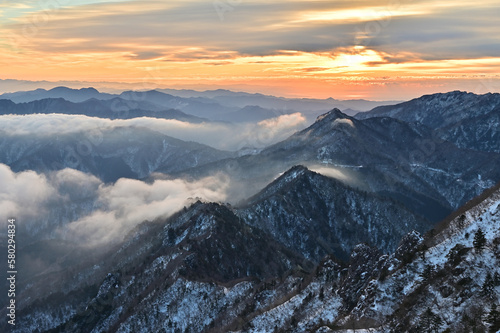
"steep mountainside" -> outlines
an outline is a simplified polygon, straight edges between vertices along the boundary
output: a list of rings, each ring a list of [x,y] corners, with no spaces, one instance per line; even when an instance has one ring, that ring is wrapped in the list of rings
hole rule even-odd
[[[409,122],[419,122],[431,128],[438,128],[445,127],[465,119],[471,119],[486,114],[490,112],[500,105],[500,94],[492,94],[478,95],[471,93],[456,91],[446,93],[441,93],[423,96],[409,101],[394,105],[377,107],[370,111],[358,114],[355,118],[364,119],[374,117],[390,117],[395,118]]]
[[[310,263],[278,243],[264,232],[245,224],[226,207],[215,204],[203,204],[199,202],[165,221],[156,221],[140,225],[111,256],[98,257],[97,261],[85,260],[69,269],[56,264],[45,272],[18,286],[20,290],[17,332],[31,332],[36,330],[58,332],[142,331],[147,332],[172,331],[201,331],[220,326],[240,326],[236,318],[252,311],[255,307],[253,296],[263,285],[263,281],[274,281],[294,270],[312,269]],[[262,305],[269,306],[274,300],[270,297],[262,300]],[[71,270],[77,274],[72,278]]]
[[[500,190],[499,186],[488,195],[473,203],[424,237],[413,231],[403,238],[395,252],[389,255],[382,255],[375,249],[364,244],[354,247],[347,263],[328,256],[313,270],[306,260],[278,243],[267,233],[246,224],[228,208],[219,205],[197,203],[165,221],[148,222],[140,225],[112,255],[80,264],[69,271],[56,266],[20,285],[19,321],[15,332],[153,332],[332,332],[342,329],[363,329],[374,332],[496,332],[500,327],[500,318],[494,309],[500,302]]]
[[[490,112],[470,119],[466,119],[438,130],[437,131],[438,134],[445,139],[455,143],[459,147],[469,148],[474,150],[500,153],[500,105],[498,105]]]
[[[283,141],[265,149],[257,154],[219,162],[189,171],[191,175],[205,175],[216,170],[224,170],[235,178],[247,183],[249,187],[255,193],[277,176],[294,165],[301,164],[315,168],[329,169],[341,174],[341,178],[364,190],[389,196],[402,203],[414,212],[436,222],[467,201],[476,196],[500,180],[500,154],[474,151],[463,149],[434,135],[433,131],[422,125],[410,125],[400,120],[389,118],[375,118],[359,120],[348,116],[335,109],[318,118],[314,124]]]
[[[438,136],[455,143],[460,147],[483,151],[500,152],[500,93],[493,94],[477,95],[470,93],[455,91],[451,93],[428,95],[403,103],[391,106],[383,106],[377,107],[371,111],[357,114],[355,118],[362,119],[377,117],[391,117],[411,123],[417,122],[435,130]]]
[[[304,167],[298,166],[288,171],[258,194],[247,201],[242,208],[238,209],[238,214],[249,224],[264,230],[289,248],[318,263],[326,254],[332,254],[338,258],[347,259],[353,248],[360,243],[368,243],[384,252],[393,252],[400,238],[412,230],[426,231],[432,226],[430,222],[411,213],[395,201],[350,187],[339,181],[308,170]]]
[[[444,223],[437,234],[429,233],[425,239],[414,238],[414,243],[408,242],[399,259],[397,254],[380,258],[378,264],[367,270],[370,276],[356,303],[352,305],[351,317],[366,323],[384,324],[385,331],[389,328],[395,331],[416,332],[428,331],[471,332],[496,332],[500,327],[500,317],[491,318],[491,309],[500,303],[500,191],[498,185],[495,191],[481,202],[468,206],[472,207],[458,215],[453,219]]]
[[[5,320],[0,322],[0,332],[186,332],[191,333],[250,332],[375,332],[380,333],[413,332],[500,332],[500,153],[496,151],[497,123],[484,124],[498,116],[497,95],[474,95],[455,92],[412,100],[387,117],[369,116],[365,119],[350,117],[336,109],[318,117],[314,124],[281,142],[244,156],[217,150],[201,144],[177,140],[142,127],[110,128],[93,131],[34,136],[0,132],[0,162],[9,165],[13,171],[29,170],[48,171],[42,175],[34,172],[17,174],[2,165],[0,171],[8,183],[1,204],[12,204],[9,190],[30,188],[31,181],[40,180],[40,193],[52,193],[30,225],[19,219],[16,264],[20,272],[16,281],[16,326],[12,329]],[[168,179],[197,185],[221,172],[222,185],[216,180],[200,187],[223,194],[211,200],[231,200],[231,204],[200,202],[196,192],[178,190]],[[51,231],[84,215],[91,217],[80,225],[88,234]],[[158,92],[148,92],[153,108],[161,98],[175,103],[183,101]],[[7,317],[7,297],[0,298],[0,316]],[[210,103],[202,97],[192,99],[192,106]],[[133,103],[132,93],[124,93],[122,103]],[[111,101],[91,100],[84,101],[109,107]],[[0,235],[0,251],[7,253],[5,237]],[[120,177],[148,179],[144,182],[127,179],[111,184]],[[167,210],[176,195],[181,197],[173,209]],[[0,293],[7,295],[7,284],[1,285]],[[87,243],[100,236],[105,242]],[[132,220],[121,223],[122,214]],[[3,100],[4,105],[21,105]],[[427,119],[428,110],[437,113]],[[120,191],[110,192],[118,183]],[[76,172],[74,168],[98,177]],[[143,185],[148,191],[136,190]]]
[[[289,332],[330,332],[361,329],[372,332],[497,332],[500,328],[500,317],[495,309],[500,302],[500,185],[488,195],[470,204],[452,219],[443,222],[438,231],[428,233],[424,238],[414,231],[404,237],[396,251],[390,255],[380,255],[376,249],[361,244],[353,250],[350,260],[345,266],[328,257],[317,268],[310,281],[303,291],[289,301],[255,317],[250,323],[252,328],[244,332],[257,332],[269,330],[278,322],[276,331]],[[337,304],[335,310],[323,314],[319,322],[315,320],[314,311],[318,304]],[[479,237],[480,232],[485,238]]]

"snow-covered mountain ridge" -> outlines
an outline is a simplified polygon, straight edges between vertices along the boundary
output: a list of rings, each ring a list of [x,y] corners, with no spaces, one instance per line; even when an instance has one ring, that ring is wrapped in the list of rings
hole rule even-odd
[[[498,186],[492,194],[457,217],[435,236],[430,232],[424,236],[412,231],[404,237],[394,253],[382,255],[377,249],[361,244],[354,248],[347,263],[328,256],[315,268],[298,256],[278,245],[268,236],[244,224],[225,206],[198,203],[165,222],[158,221],[141,225],[112,257],[97,265],[82,267],[76,281],[67,281],[59,285],[60,291],[55,294],[46,292],[42,303],[31,303],[27,297],[20,308],[21,317],[16,332],[30,332],[36,329],[49,332],[102,332],[331,332],[355,328],[373,332],[484,332],[500,324],[500,318],[494,316],[494,308],[500,301],[500,190]],[[36,284],[25,288],[26,296],[36,290]],[[71,300],[61,301],[62,292],[73,295]],[[235,262],[242,263],[241,269],[236,269]],[[276,276],[272,267],[282,271]],[[480,228],[485,238],[478,237]],[[268,253],[268,247],[276,247]]]
[[[389,117],[399,119],[409,123],[419,123],[435,130],[437,135],[443,139],[453,142],[459,147],[483,151],[500,152],[500,93],[479,95],[458,91],[448,93],[428,95],[406,102],[391,106],[379,106],[369,112],[356,114],[356,119],[366,119],[376,117]]]
[[[0,157],[10,164],[0,166],[2,179],[23,189],[39,189],[41,193],[53,194],[47,202],[34,200],[43,210],[21,206],[18,211],[31,215],[30,224],[19,223],[19,278],[17,282],[17,323],[14,332],[344,332],[495,332],[500,328],[500,317],[495,307],[500,304],[500,185],[492,186],[500,180],[499,153],[492,149],[497,126],[490,123],[488,132],[481,120],[496,114],[495,95],[483,97],[455,92],[422,98],[427,108],[447,118],[445,127],[436,122],[412,121],[378,116],[365,119],[353,118],[336,109],[320,116],[311,126],[276,144],[246,156],[216,150],[200,144],[181,141],[141,127],[104,129],[98,145],[82,153],[82,160],[65,159],[65,146],[77,147],[86,137],[84,132],[15,140],[13,133],[0,140]],[[469,119],[451,111],[458,102],[472,109]],[[208,201],[199,200],[197,186],[214,195]],[[475,136],[479,145],[469,146],[475,126],[479,133],[493,133]],[[442,133],[460,133],[460,140],[445,139]],[[77,162],[81,171],[65,167]],[[109,241],[88,243],[98,237]],[[0,314],[5,317],[6,309],[4,302]],[[470,127],[470,132],[453,129]],[[409,101],[411,107],[423,101]]]

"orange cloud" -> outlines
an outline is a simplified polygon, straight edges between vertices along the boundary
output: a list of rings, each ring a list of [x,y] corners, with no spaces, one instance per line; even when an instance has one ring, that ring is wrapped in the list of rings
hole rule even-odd
[[[402,95],[390,99],[406,97],[411,92],[414,96],[430,89],[464,89],[475,85],[478,78],[498,81],[500,62],[500,36],[495,32],[500,30],[500,24],[495,14],[500,7],[497,0],[460,0],[452,3],[429,1],[414,2],[403,0],[386,4],[371,0],[359,1],[310,1],[294,0],[283,3],[265,1],[227,2],[223,15],[208,1],[117,1],[104,3],[90,0],[82,0],[57,6],[58,0],[38,9],[39,3],[24,0],[14,5],[1,4],[0,13],[4,19],[0,25],[1,78],[36,80],[66,80],[122,82],[149,82],[153,86],[202,87],[231,87],[288,95],[381,98],[395,92]]]

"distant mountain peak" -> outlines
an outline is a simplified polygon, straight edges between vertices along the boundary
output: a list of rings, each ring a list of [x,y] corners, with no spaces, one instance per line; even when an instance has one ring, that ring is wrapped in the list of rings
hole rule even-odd
[[[335,108],[330,111],[317,117],[316,122],[322,121],[322,120],[326,119],[331,120],[329,119],[334,120],[339,118],[343,119],[345,118],[349,118],[349,117],[337,108]]]
[[[80,91],[83,91],[95,93],[99,93],[99,91],[93,87],[90,87],[86,88],[81,88]]]
[[[63,91],[72,92],[78,92],[76,91],[91,93],[98,93],[100,92],[96,89],[92,87],[76,89],[63,86],[57,86],[47,91],[51,92]],[[37,89],[37,91],[45,91],[47,90],[41,89],[42,90]]]
[[[316,121],[309,127],[298,133],[302,135],[309,135],[314,132],[316,136],[322,136],[327,134],[325,133],[341,132],[345,134],[353,132],[351,130],[356,128],[357,120],[347,115],[341,111],[337,108],[335,108],[330,111],[324,114],[317,117]]]

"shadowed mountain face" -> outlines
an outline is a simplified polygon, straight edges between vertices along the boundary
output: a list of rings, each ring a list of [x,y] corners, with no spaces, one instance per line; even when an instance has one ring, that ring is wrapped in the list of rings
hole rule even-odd
[[[152,172],[160,169],[166,172],[176,172],[233,156],[232,153],[222,151],[197,143],[178,140],[145,128],[135,127],[119,127],[110,129],[47,136],[2,135],[0,139],[0,162],[9,165],[13,171],[35,170],[41,172],[71,168],[95,175],[106,182],[113,182],[122,177],[137,179],[148,177]]]
[[[36,328],[44,331],[51,329],[55,332],[66,332],[91,331],[97,328],[106,331],[113,331],[128,321],[135,328],[136,317],[151,316],[150,310],[165,313],[156,318],[156,328],[148,327],[149,331],[158,331],[164,320],[174,320],[169,313],[156,307],[159,301],[171,309],[177,308],[179,315],[192,317],[195,322],[185,325],[195,325],[209,326],[211,321],[220,318],[226,322],[234,321],[232,304],[238,309],[236,313],[247,311],[246,307],[251,301],[251,291],[256,282],[284,275],[293,270],[313,268],[311,263],[280,244],[265,232],[244,223],[229,208],[215,204],[205,204],[198,202],[168,219],[141,224],[126,238],[124,243],[106,256],[88,256],[73,266],[67,267],[67,263],[75,253],[68,253],[65,259],[52,264],[47,271],[27,281],[23,280],[19,285],[25,298],[44,300],[44,319],[39,318],[41,313],[36,303],[27,302],[19,310],[20,316],[18,328],[21,333]],[[190,298],[202,296],[203,302],[201,312],[185,313]],[[68,270],[77,270],[77,274],[70,281],[64,273]],[[200,294],[196,286],[207,286],[206,295]],[[220,296],[227,297],[222,303],[214,300]],[[60,244],[60,249],[66,248],[67,244]],[[208,323],[206,316],[214,316]],[[38,254],[31,249],[30,254]],[[38,253],[41,257],[46,254]]]
[[[20,283],[20,298],[25,300],[19,307],[18,332],[44,331],[52,332],[117,331],[152,332],[160,331],[222,332],[237,331],[256,332],[281,330],[285,332],[332,332],[336,329],[368,329],[382,332],[390,328],[399,332],[421,332],[422,328],[433,327],[459,332],[485,331],[500,324],[498,318],[489,317],[495,301],[500,298],[500,235],[498,227],[500,194],[498,187],[462,210],[460,214],[440,226],[437,232],[423,237],[418,232],[411,232],[404,236],[394,252],[382,256],[377,249],[363,244],[355,246],[345,263],[327,255],[313,270],[308,261],[275,239],[276,235],[249,225],[230,208],[215,204],[196,203],[168,219],[140,224],[110,255],[89,257],[70,269],[76,273],[69,276],[62,260],[31,280]],[[285,178],[317,177],[299,166],[284,174]],[[287,186],[282,178],[261,194],[273,200],[276,186],[285,191]],[[484,236],[481,244],[477,242],[479,229]]]
[[[329,332],[362,329],[379,332],[444,332],[496,332],[500,327],[500,317],[494,307],[500,300],[500,237],[499,220],[500,194],[498,186],[488,189],[500,180],[499,155],[495,147],[496,125],[487,126],[482,122],[497,118],[496,95],[479,96],[457,92],[423,97],[384,117],[353,118],[336,109],[318,117],[312,125],[281,142],[244,156],[213,149],[202,144],[182,141],[141,127],[118,127],[85,132],[34,136],[0,132],[0,162],[8,164],[14,171],[35,170],[44,174],[12,172],[6,165],[0,168],[2,179],[16,185],[16,178],[32,181],[42,180],[44,192],[58,194],[46,201],[34,202],[45,209],[29,223],[19,220],[18,264],[20,272],[16,288],[17,332]],[[74,107],[73,112],[104,112],[117,105],[132,113],[135,102],[130,92],[119,98],[70,103],[60,99],[17,104],[2,100],[4,110],[21,106],[26,110]],[[203,186],[217,194],[212,200],[230,200],[231,204],[198,202],[198,191],[184,191],[175,181]],[[182,101],[158,92],[148,92],[152,100],[142,101],[140,107],[159,114],[158,104]],[[201,181],[201,176],[212,176],[221,173],[225,181]],[[192,105],[208,104],[207,97],[195,97]],[[92,240],[102,235],[107,242],[87,244],[89,234]],[[256,117],[266,116],[268,110],[253,108]],[[7,317],[6,302],[1,303],[0,315]],[[440,115],[425,120],[426,110]],[[118,177],[147,178],[148,182],[124,179]],[[450,217],[436,224],[445,215],[458,208]],[[2,321],[0,331],[7,331],[6,321]],[[196,193],[184,202],[182,195]],[[0,291],[6,295],[5,284]]]
[[[481,115],[487,114],[500,105],[500,94],[491,94],[479,95],[458,91],[428,95],[395,105],[383,106],[379,106],[368,112],[358,114],[355,118],[362,119],[377,117],[389,117],[399,119],[411,123],[418,122],[430,128],[442,128],[466,119],[472,119]]]
[[[277,240],[312,260],[318,262],[327,254],[332,254],[338,258],[347,259],[353,248],[360,243],[369,243],[384,252],[394,251],[399,239],[412,230],[425,231],[432,226],[430,222],[413,214],[396,201],[350,187],[337,180],[323,176],[299,165],[291,169],[255,196],[249,199],[238,212],[248,223],[268,232]]]
[[[372,190],[394,192],[394,198],[425,194],[434,200],[455,209],[466,201],[479,194],[486,188],[500,180],[500,174],[496,167],[500,161],[500,154],[473,152],[467,149],[460,149],[453,144],[435,137],[433,132],[422,126],[410,126],[404,122],[389,118],[377,118],[360,121],[344,115],[337,110],[323,116],[312,126],[294,135],[287,140],[271,147],[262,153],[285,153],[284,159],[318,161],[326,165],[346,165],[357,169],[367,187]],[[482,189],[477,176],[484,180],[490,180]],[[381,174],[384,178],[386,184],[378,182]],[[407,194],[407,190],[413,191],[415,194]],[[417,209],[424,211],[423,206]]]
[[[435,222],[443,218],[453,210],[500,180],[500,171],[497,167],[500,162],[500,154],[476,151],[460,148],[454,144],[437,137],[433,131],[425,126],[415,124],[411,125],[400,120],[389,118],[374,118],[359,120],[348,116],[336,109],[319,117],[314,124],[283,141],[264,149],[258,154],[225,161],[219,161],[187,172],[192,175],[202,175],[218,170],[225,170],[234,177],[246,183],[254,193],[271,181],[281,173],[294,165],[301,164],[320,170],[326,174],[331,174],[345,182],[368,191],[388,196],[403,204],[410,210]]]
[[[458,147],[500,153],[500,94],[493,94],[477,95],[470,93],[456,91],[451,93],[428,95],[396,105],[378,107],[369,112],[356,114],[356,118],[361,119],[376,117],[392,117],[410,123],[419,123],[437,131],[436,135],[443,139],[455,143]]]

